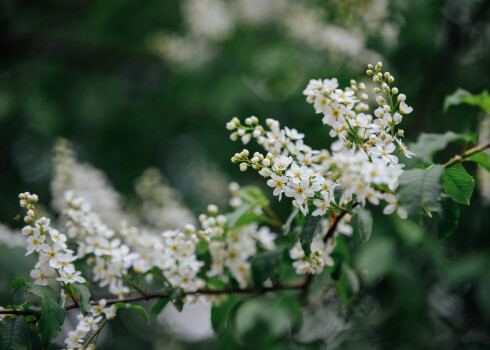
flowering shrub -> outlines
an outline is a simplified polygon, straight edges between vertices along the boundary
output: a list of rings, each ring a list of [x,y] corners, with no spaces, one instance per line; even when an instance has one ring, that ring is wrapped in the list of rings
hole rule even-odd
[[[311,288],[318,274],[319,283],[332,283],[338,295],[346,305],[351,304],[360,290],[359,274],[351,267],[341,236],[355,236],[361,243],[370,239],[374,219],[371,212],[375,206],[384,205],[383,213],[418,222],[430,218],[440,238],[445,238],[455,230],[459,216],[458,204],[469,204],[475,181],[464,169],[462,162],[472,161],[489,171],[489,156],[483,152],[490,144],[481,144],[465,150],[443,164],[433,164],[433,153],[455,140],[475,141],[467,136],[449,132],[443,135],[425,134],[409,149],[404,142],[403,119],[414,111],[395,85],[395,78],[378,64],[368,66],[367,75],[372,77],[377,107],[371,113],[366,85],[352,80],[347,88],[341,89],[336,78],[310,81],[303,92],[333,139],[330,149],[315,150],[304,142],[305,135],[293,128],[281,127],[278,120],[267,119],[264,127],[255,115],[242,121],[234,117],[227,125],[233,139],[248,145],[253,140],[264,149],[263,153],[243,150],[232,157],[242,171],[252,168],[265,178],[274,198],[291,201],[292,209],[288,220],[283,220],[272,210],[268,197],[257,187],[230,184],[232,211],[224,214],[212,203],[199,218],[199,226],[156,170],[149,170],[137,181],[136,190],[142,201],[143,216],[139,218],[123,211],[118,194],[105,188],[105,176],[84,163],[80,164],[66,141],[60,141],[55,148],[53,187],[54,206],[60,216],[56,226],[41,212],[38,195],[27,192],[19,194],[20,206],[26,210],[22,232],[26,239],[27,255],[35,255],[36,261],[29,278],[19,277],[11,283],[12,293],[10,304],[0,308],[2,344],[28,344],[29,330],[37,329],[43,347],[48,347],[58,336],[67,312],[78,312],[76,328],[69,331],[64,343],[67,349],[95,348],[97,336],[106,323],[115,317],[119,308],[133,309],[149,321],[146,309],[133,302],[156,300],[150,312],[153,319],[171,302],[178,310],[201,295],[213,301],[212,323],[216,333],[221,334],[228,328],[236,305],[248,303],[247,299],[237,299],[236,295],[295,292],[294,298],[306,306],[310,301]],[[40,306],[28,302],[21,305],[14,305],[14,294],[22,288],[40,297]],[[448,102],[487,103],[484,96],[476,102],[467,95],[455,94]],[[265,305],[249,303],[256,313],[277,312],[280,317],[285,316]],[[419,162],[409,170],[405,170],[410,160]],[[109,297],[97,299],[91,295],[102,293]]]

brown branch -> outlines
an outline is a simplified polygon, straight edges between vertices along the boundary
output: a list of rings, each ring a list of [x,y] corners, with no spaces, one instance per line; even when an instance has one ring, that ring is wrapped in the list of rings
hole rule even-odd
[[[476,146],[466,151],[459,155],[456,155],[442,166],[445,168],[447,168],[457,163],[464,161],[468,157],[474,154],[482,151],[488,148],[490,148],[490,143],[487,143],[482,145]]]
[[[327,233],[323,239],[324,242],[326,243],[329,238],[333,237],[334,234],[337,226],[340,221],[348,212],[346,209],[345,211],[343,211],[338,215],[334,217],[334,220],[333,220]],[[358,206],[360,204],[357,202],[353,204],[352,208],[354,208]]]
[[[253,287],[241,288],[231,288],[190,291],[182,293],[182,296],[197,295],[208,295],[231,294],[259,293],[260,294],[285,290],[301,290],[304,286],[305,282],[297,284],[277,284],[270,287],[263,287],[259,289]],[[107,300],[106,305],[110,305],[122,302],[122,303],[164,298],[170,298],[170,295],[166,293],[145,293],[145,295],[141,295],[119,299],[111,299]],[[13,314],[32,315],[33,313],[27,310],[22,311],[20,310],[4,309],[6,310],[0,310],[0,314]],[[65,310],[69,310],[79,308],[78,304],[72,304],[64,307]],[[90,305],[98,305],[100,301],[92,301]]]

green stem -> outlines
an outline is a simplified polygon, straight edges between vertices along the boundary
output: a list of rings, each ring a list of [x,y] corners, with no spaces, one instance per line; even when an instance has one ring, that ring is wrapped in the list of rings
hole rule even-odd
[[[108,321],[108,319],[105,319],[101,324],[99,328],[98,328],[96,332],[94,332],[83,346],[82,349],[86,349],[87,347],[95,337],[99,334],[102,329],[106,324]]]

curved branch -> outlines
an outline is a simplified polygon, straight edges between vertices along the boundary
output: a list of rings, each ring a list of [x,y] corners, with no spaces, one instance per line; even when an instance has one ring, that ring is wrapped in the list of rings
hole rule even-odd
[[[182,292],[182,296],[197,295],[208,295],[231,294],[236,294],[257,293],[261,294],[285,290],[299,290],[303,288],[305,282],[297,284],[277,284],[269,287],[265,287],[258,289],[253,287],[241,288],[209,289],[185,292]],[[138,301],[165,298],[170,298],[170,295],[166,293],[144,293],[146,294],[120,299],[110,299],[106,301],[106,305],[112,305],[112,304]],[[28,310],[19,310],[6,309],[0,310],[0,314],[7,314],[32,315],[33,313]],[[65,310],[69,310],[79,308],[78,304],[72,304],[64,307]],[[91,301],[91,305],[98,305],[100,301]]]
[[[454,157],[444,164],[443,165],[444,168],[447,168],[455,164],[463,161],[468,157],[474,154],[482,151],[488,148],[490,148],[490,143],[487,143],[482,145],[476,146],[466,151],[459,155],[455,155]]]

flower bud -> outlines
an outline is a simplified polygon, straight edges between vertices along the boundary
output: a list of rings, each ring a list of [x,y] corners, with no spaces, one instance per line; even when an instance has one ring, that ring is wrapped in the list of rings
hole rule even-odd
[[[246,171],[248,166],[247,167],[247,163],[242,162],[239,167],[240,169],[240,171],[244,172]]]
[[[208,212],[213,215],[219,214],[218,213],[218,208],[217,206],[213,204],[209,204],[207,208]]]

